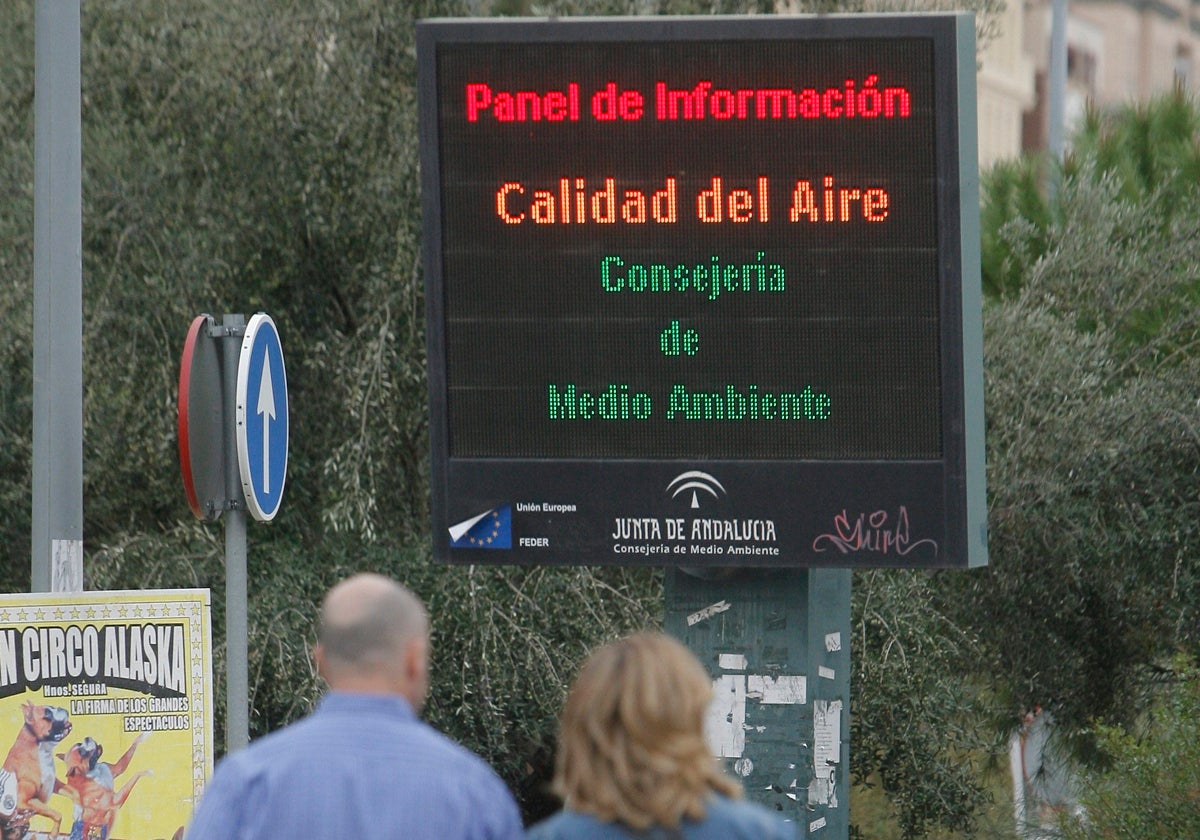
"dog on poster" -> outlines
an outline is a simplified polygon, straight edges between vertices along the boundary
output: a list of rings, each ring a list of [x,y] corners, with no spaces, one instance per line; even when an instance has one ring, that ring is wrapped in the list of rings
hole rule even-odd
[[[126,771],[138,746],[148,737],[148,733],[141,733],[117,762],[111,763],[99,761],[104,747],[89,736],[74,745],[64,754],[58,754],[67,766],[66,785],[77,794],[79,811],[72,832],[72,838],[107,840],[119,809],[123,806],[139,779],[151,773],[147,770],[138,771],[120,790],[116,790],[116,778]]]
[[[30,819],[36,815],[47,817],[52,823],[51,839],[58,840],[63,815],[48,805],[50,796],[57,792],[77,800],[75,792],[69,790],[56,778],[53,748],[70,733],[72,726],[68,711],[60,707],[25,702],[22,707],[24,723],[0,770],[0,839],[5,840],[23,840],[28,835]]]

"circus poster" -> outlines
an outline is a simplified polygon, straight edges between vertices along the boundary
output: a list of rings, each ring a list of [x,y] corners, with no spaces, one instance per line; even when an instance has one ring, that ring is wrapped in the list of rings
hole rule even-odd
[[[0,750],[0,836],[5,840],[168,840],[181,837],[213,765],[210,600],[208,589],[0,595]]]

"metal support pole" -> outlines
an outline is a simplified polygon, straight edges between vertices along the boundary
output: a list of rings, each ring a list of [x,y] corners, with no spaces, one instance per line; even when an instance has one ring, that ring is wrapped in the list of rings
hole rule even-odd
[[[235,440],[236,420],[236,386],[241,342],[245,329],[245,316],[228,314],[223,317],[225,336],[221,344],[223,371],[223,425],[225,436],[227,509],[225,513],[227,711],[226,720],[226,738],[227,752],[231,753],[249,744],[247,577],[247,545],[246,514]]]
[[[674,568],[665,569],[665,630],[680,639],[702,660],[714,678],[714,705],[710,711],[708,736],[716,754],[728,763],[728,770],[742,781],[747,797],[775,810],[798,825],[797,835],[846,840],[849,835],[849,712],[850,570],[798,569],[740,570],[723,577],[701,579]]]
[[[1048,150],[1054,164],[1063,161],[1065,143],[1065,93],[1067,70],[1066,30],[1067,26],[1067,0],[1052,0],[1051,34],[1048,79]]]
[[[33,438],[31,591],[67,591],[82,588],[83,524],[82,475],[83,450],[81,192],[80,27],[79,0],[37,0],[35,14],[35,100]]]

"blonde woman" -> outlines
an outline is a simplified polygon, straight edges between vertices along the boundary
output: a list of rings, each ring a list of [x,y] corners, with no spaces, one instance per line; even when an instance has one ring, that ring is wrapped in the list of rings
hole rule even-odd
[[[741,800],[741,786],[721,773],[704,739],[704,721],[712,692],[710,679],[697,659],[679,642],[658,633],[640,633],[600,648],[588,658],[570,691],[562,717],[553,789],[564,801],[565,810],[530,829],[528,840],[628,840],[632,838],[671,840],[796,840],[796,829],[766,808]]]

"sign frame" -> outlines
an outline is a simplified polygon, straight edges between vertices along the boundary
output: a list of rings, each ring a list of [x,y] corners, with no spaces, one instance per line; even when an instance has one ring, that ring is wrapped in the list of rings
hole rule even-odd
[[[222,366],[217,341],[211,336],[216,324],[212,315],[203,314],[194,318],[189,328],[182,353],[179,381],[177,414],[178,442],[182,477],[188,505],[195,517],[203,521],[215,521],[221,517],[226,505],[226,461],[224,443]]]
[[[434,558],[451,563],[635,564],[730,567],[973,567],[987,563],[982,361],[982,301],[979,276],[979,198],[975,117],[975,34],[972,14],[930,14],[421,21],[417,27],[418,81],[426,291]],[[941,457],[916,459],[740,458],[456,455],[452,453],[447,353],[446,213],[438,55],[443,48],[522,44],[532,53],[542,45],[688,42],[710,46],[728,41],[920,38],[932,44],[935,124],[937,269],[939,278]],[[699,518],[694,512],[701,498],[710,507]]]

